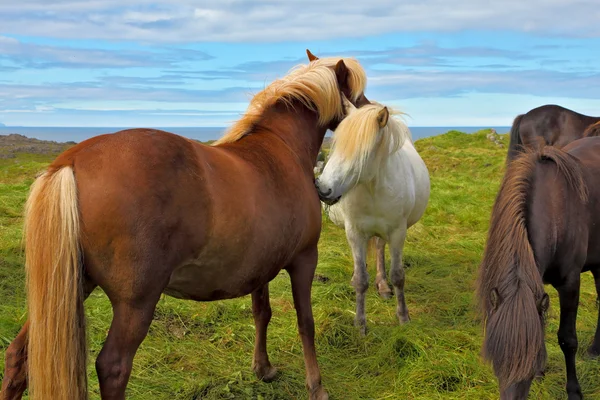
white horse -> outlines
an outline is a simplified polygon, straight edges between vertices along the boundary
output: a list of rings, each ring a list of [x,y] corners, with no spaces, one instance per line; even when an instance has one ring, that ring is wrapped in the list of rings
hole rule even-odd
[[[368,241],[375,236],[377,249],[377,274],[375,282],[380,295],[385,298],[390,298],[392,293],[386,281],[384,250],[386,242],[390,245],[391,260],[390,276],[397,298],[397,315],[401,324],[410,320],[404,294],[405,273],[402,264],[402,253],[408,228],[416,223],[423,215],[429,200],[430,184],[428,169],[414,147],[409,129],[404,123],[390,115],[388,108],[376,103],[357,109],[345,100],[348,115],[334,132],[331,155],[321,175],[315,182],[321,201],[330,206],[326,208],[330,218],[335,224],[345,229],[348,241],[352,249],[354,261],[354,273],[351,281],[356,291],[356,313],[355,324],[362,334],[366,334],[365,295],[369,282],[366,264]]]

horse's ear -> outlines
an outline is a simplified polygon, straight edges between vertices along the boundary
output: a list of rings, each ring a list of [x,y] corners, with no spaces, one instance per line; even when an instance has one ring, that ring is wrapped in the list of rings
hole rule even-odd
[[[495,311],[497,308],[500,302],[500,296],[498,290],[495,288],[494,287],[491,291],[490,296],[490,300],[492,307],[492,311]]]
[[[383,107],[378,113],[377,118],[378,123],[380,128],[382,128],[386,126],[389,118],[389,111],[387,107]]]
[[[306,49],[307,57],[308,55],[309,62],[311,62],[315,60],[318,60],[319,58],[313,54],[311,52],[309,49]]]
[[[544,293],[543,295],[538,302],[537,306],[540,313],[544,313],[548,310],[550,303],[549,297],[547,293]]]
[[[335,66],[335,72],[340,90],[341,88],[344,93],[346,88],[347,90],[348,73],[348,69],[343,60],[339,60]]]
[[[348,114],[357,108],[348,100],[348,99],[344,93],[342,93],[342,100],[344,108],[345,109],[347,114]]]

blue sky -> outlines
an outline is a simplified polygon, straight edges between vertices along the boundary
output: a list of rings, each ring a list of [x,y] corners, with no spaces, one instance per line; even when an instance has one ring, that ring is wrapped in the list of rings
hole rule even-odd
[[[478,0],[344,1],[287,0],[151,1],[143,0],[24,0],[0,3],[0,122],[9,125],[40,126],[164,127],[185,126],[227,126],[244,112],[250,96],[297,64],[306,62],[306,47],[319,56],[340,55],[358,57],[368,73],[367,96],[408,113],[407,123],[412,126],[509,126],[516,115],[545,103],[559,104],[590,115],[600,115],[600,11],[595,0],[508,0],[491,2]]]

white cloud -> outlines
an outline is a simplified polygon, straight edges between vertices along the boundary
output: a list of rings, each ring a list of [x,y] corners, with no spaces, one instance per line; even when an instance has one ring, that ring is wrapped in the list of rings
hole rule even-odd
[[[210,1],[176,0],[165,2],[142,0],[117,1],[113,0],[61,0],[49,2],[45,0],[24,0],[17,2],[3,1],[0,5],[0,24],[4,33],[67,38],[87,38],[117,40],[140,40],[156,42],[194,42],[211,41],[242,42],[257,41],[261,42],[300,41],[356,37],[395,32],[449,32],[467,29],[492,30],[508,30],[541,34],[584,37],[600,37],[600,8],[595,0],[508,0],[491,2],[479,0],[423,0],[416,2],[389,0],[331,0],[326,2],[311,0],[232,0]]]
[[[31,68],[65,67],[72,68],[120,68],[160,66],[164,67],[175,66],[179,61],[200,60],[206,60],[212,57],[205,53],[193,50],[182,51],[175,49],[161,48],[151,51],[146,50],[130,51],[113,51],[109,50],[43,45],[32,43],[22,42],[17,39],[0,35],[0,59],[7,59],[20,66]]]

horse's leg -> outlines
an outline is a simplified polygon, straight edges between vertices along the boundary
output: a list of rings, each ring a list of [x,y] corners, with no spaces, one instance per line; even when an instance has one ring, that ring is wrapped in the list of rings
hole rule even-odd
[[[2,387],[0,391],[0,400],[20,400],[27,386],[27,342],[29,321],[26,321],[19,333],[7,349],[5,355],[5,370],[2,382]],[[96,286],[90,280],[86,280],[84,284],[84,299],[86,299]]]
[[[315,332],[311,301],[311,289],[318,258],[318,253],[315,245],[315,248],[295,259],[287,268],[291,281],[293,297],[297,315],[299,333],[301,337],[305,361],[306,375],[306,382],[309,393],[309,400],[328,400],[328,394],[322,386],[320,371],[317,360],[314,342],[314,334]]]
[[[96,367],[102,400],[124,400],[126,387],[129,379],[135,354],[139,346],[147,334],[159,296],[154,295],[139,299],[124,301],[113,301],[113,318],[107,339],[96,361]]]
[[[600,356],[600,308],[599,306],[598,319],[595,335],[593,341],[591,345],[588,349],[588,354],[593,357],[597,357]],[[595,268],[591,270],[594,277],[597,295],[598,298],[596,303],[600,304],[600,268]]]
[[[5,369],[0,396],[0,400],[18,400],[22,398],[22,395],[27,386],[27,339],[29,322],[27,321],[24,325],[19,333],[6,350],[5,359]]]
[[[406,236],[407,227],[402,227],[391,234],[389,244],[390,248],[391,260],[390,277],[395,289],[395,293],[397,298],[397,315],[401,324],[411,321],[410,320],[408,309],[405,300],[404,288],[405,282],[405,272],[402,263],[403,248]]]
[[[566,388],[569,400],[578,400],[583,399],[580,386],[577,378],[575,360],[578,344],[576,329],[576,319],[579,299],[580,283],[580,278],[579,273],[574,273],[569,276],[564,284],[557,287],[560,301],[560,323],[558,333],[558,341],[565,358],[567,381]]]
[[[375,282],[378,292],[381,297],[385,299],[390,299],[392,296],[392,292],[387,282],[387,277],[385,265],[385,246],[386,242],[382,238],[376,237],[375,240],[376,245],[377,271]]]
[[[362,335],[366,334],[365,296],[369,282],[369,276],[367,271],[366,262],[367,247],[368,241],[365,237],[351,228],[347,228],[346,233],[348,241],[352,250],[354,263],[354,271],[351,283],[354,286],[356,294],[356,308],[355,325],[359,330]]]
[[[270,305],[269,296],[268,283],[252,293],[252,308],[256,330],[255,346],[252,366],[257,378],[270,383],[275,378],[277,371],[270,363],[268,357],[266,344],[267,338],[267,327],[271,318],[272,313]]]

